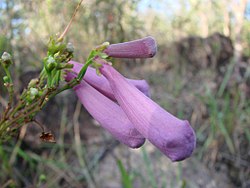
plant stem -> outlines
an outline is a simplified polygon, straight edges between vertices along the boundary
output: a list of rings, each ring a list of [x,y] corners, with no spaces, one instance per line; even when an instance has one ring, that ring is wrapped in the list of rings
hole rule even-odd
[[[74,18],[75,18],[76,14],[77,13],[79,9],[81,4],[82,4],[83,0],[81,0],[78,4],[72,16],[70,21],[61,35],[58,39],[58,41],[62,40],[64,36],[65,36],[69,29],[72,23]]]

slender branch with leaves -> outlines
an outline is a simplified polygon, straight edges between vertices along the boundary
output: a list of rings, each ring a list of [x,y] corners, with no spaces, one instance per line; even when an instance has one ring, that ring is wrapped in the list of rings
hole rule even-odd
[[[9,98],[7,105],[0,119],[0,140],[6,140],[15,134],[20,127],[31,122],[42,127],[42,135],[41,137],[45,135],[43,126],[37,122],[35,118],[36,116],[48,102],[51,98],[68,89],[70,89],[80,83],[89,65],[93,64],[93,58],[98,55],[101,57],[107,57],[102,52],[105,48],[107,44],[102,45],[91,51],[89,56],[87,59],[85,64],[77,77],[68,82],[64,82],[64,76],[67,71],[70,71],[73,65],[68,63],[71,59],[73,57],[74,49],[73,45],[64,41],[65,36],[69,30],[75,16],[83,1],[81,0],[78,4],[70,21],[60,36],[51,36],[47,46],[47,56],[43,60],[43,67],[38,77],[31,80],[30,81],[26,89],[23,90],[20,97],[16,98],[14,88],[13,81],[10,69],[12,68],[13,63],[11,55],[5,51],[0,58],[0,62],[5,74],[3,78],[4,84],[7,90]]]

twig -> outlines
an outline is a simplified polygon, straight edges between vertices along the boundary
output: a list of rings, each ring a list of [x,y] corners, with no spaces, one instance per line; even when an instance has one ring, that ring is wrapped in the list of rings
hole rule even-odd
[[[75,18],[75,16],[79,9],[81,4],[82,4],[83,0],[81,0],[78,4],[72,16],[70,21],[61,35],[58,39],[58,41],[62,40],[64,36],[65,36],[69,29],[72,23],[74,18]]]
[[[42,132],[45,132],[45,129],[43,125],[36,120],[34,119],[31,121],[33,122],[37,125],[42,129]]]

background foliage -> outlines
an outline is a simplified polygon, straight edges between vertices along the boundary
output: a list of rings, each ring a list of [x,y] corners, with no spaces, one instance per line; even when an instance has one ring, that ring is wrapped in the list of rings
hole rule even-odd
[[[73,43],[76,51],[74,59],[80,62],[84,61],[93,47],[107,41],[114,43],[131,40],[150,35],[155,36],[159,47],[157,56],[153,59],[147,60],[116,60],[116,65],[125,75],[135,78],[146,79],[151,86],[153,99],[174,114],[181,118],[190,120],[197,134],[197,148],[193,156],[184,162],[171,164],[164,156],[147,144],[141,150],[131,150],[119,144],[97,125],[77,101],[74,95],[68,92],[61,95],[50,103],[38,117],[43,124],[57,135],[57,144],[53,145],[44,144],[39,141],[39,130],[31,125],[23,127],[19,137],[8,143],[0,143],[0,180],[2,187],[246,187],[250,186],[250,156],[249,152],[250,146],[250,98],[250,3],[246,0],[222,0],[218,1],[210,0],[180,0],[176,1],[162,0],[127,0],[90,0],[84,2],[66,38],[69,42]],[[45,0],[41,1],[21,0],[0,0],[0,53],[7,51],[13,54],[16,68],[13,72],[19,90],[35,75],[41,66],[42,59],[46,52],[46,45],[50,36],[62,32],[69,21],[78,1],[59,1]],[[5,104],[5,89],[0,87],[0,99],[1,109]]]

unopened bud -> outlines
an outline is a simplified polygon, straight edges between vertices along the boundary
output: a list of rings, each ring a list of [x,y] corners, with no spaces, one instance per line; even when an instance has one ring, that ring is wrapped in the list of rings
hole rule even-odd
[[[39,92],[37,88],[30,88],[29,92],[30,90],[30,98],[33,99],[34,99],[38,96]]]
[[[2,61],[4,64],[4,65],[8,67],[8,66],[12,64],[12,57],[9,53],[5,52],[4,52],[1,57]]]
[[[109,42],[105,42],[99,46],[98,45],[95,49],[98,51],[102,51],[106,49],[110,44]]]
[[[10,83],[10,78],[8,76],[4,76],[3,79],[4,83]]]
[[[47,66],[47,70],[50,71],[51,71],[55,68],[57,64],[54,62],[53,63],[49,63]]]
[[[46,61],[46,63],[45,67],[48,72],[51,72],[57,65],[56,61],[55,60],[52,56],[49,56]]]
[[[48,64],[56,62],[55,61],[55,59],[51,56],[49,56],[47,60],[47,62]]]
[[[60,57],[60,52],[58,52],[54,54],[54,59],[56,59]]]
[[[31,80],[28,85],[28,88],[35,87],[38,83],[39,81],[36,77],[35,79],[31,79]]]
[[[68,43],[66,47],[66,49],[69,53],[73,53],[74,51],[74,47],[72,43]]]
[[[144,38],[137,40],[121,43],[116,44],[112,44],[107,47],[104,51],[108,56],[118,58],[150,58],[154,56],[156,54],[157,50],[157,46],[156,42],[154,38],[149,36],[149,37]]]

